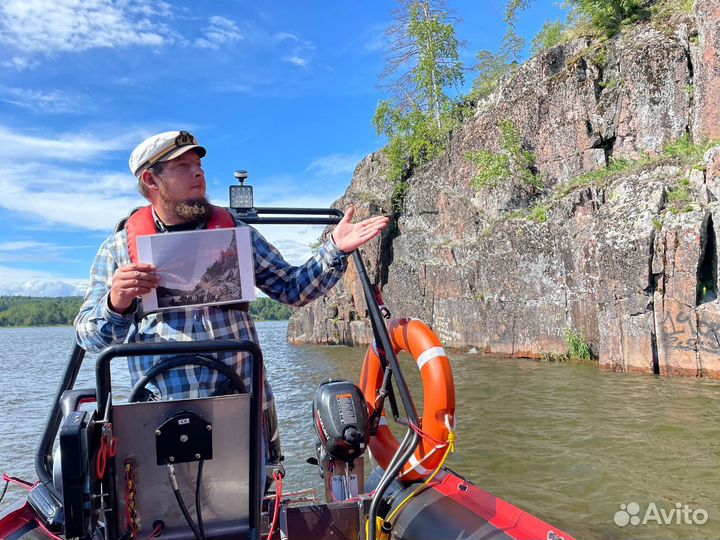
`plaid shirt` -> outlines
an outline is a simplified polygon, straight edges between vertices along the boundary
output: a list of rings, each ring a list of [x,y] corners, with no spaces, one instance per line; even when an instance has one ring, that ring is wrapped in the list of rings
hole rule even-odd
[[[76,337],[79,345],[89,352],[98,352],[111,345],[126,342],[194,341],[212,339],[247,339],[258,343],[256,329],[248,312],[211,306],[195,307],[146,314],[138,318],[136,309],[122,315],[110,309],[108,303],[112,277],[116,269],[131,263],[127,245],[127,232],[123,230],[108,238],[101,247],[92,266],[89,286],[81,309],[75,321]],[[346,268],[346,255],[329,239],[302,267],[291,266],[263,236],[251,227],[251,240],[253,245],[256,286],[270,297],[281,302],[295,306],[302,306],[330,290],[341,277]],[[210,396],[225,382],[226,378],[211,368],[197,366],[186,366],[171,370],[157,377],[154,382],[154,390],[158,391],[162,399],[178,399]],[[239,373],[248,390],[251,386],[251,363],[247,352],[215,355]],[[128,367],[133,385],[151,367],[161,359],[156,356],[128,357]],[[265,379],[264,384],[264,409],[273,399],[271,388]]]

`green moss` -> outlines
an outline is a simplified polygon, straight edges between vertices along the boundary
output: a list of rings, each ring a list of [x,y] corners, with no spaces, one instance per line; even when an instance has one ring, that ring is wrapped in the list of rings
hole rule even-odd
[[[612,77],[607,80],[599,83],[599,84],[603,89],[607,90],[611,90],[616,88],[622,85],[624,81],[621,77]]]
[[[560,196],[564,196],[578,188],[592,186],[601,186],[608,180],[614,177],[627,172],[632,171],[637,167],[638,163],[634,161],[625,159],[611,159],[609,164],[606,167],[587,172],[573,179],[563,186],[559,191]]]
[[[657,217],[653,217],[652,220],[653,227],[658,231],[662,230],[663,225],[663,221]]]
[[[558,196],[565,196],[578,188],[590,186],[606,186],[609,180],[623,174],[634,174],[652,167],[664,164],[672,164],[697,168],[703,171],[705,166],[701,162],[704,154],[709,148],[718,145],[718,140],[710,140],[697,143],[692,142],[688,136],[684,136],[664,147],[660,154],[654,155],[645,152],[641,157],[632,160],[626,159],[611,159],[609,164],[603,168],[594,170],[575,177],[558,190]]]
[[[692,195],[690,191],[690,183],[688,179],[683,179],[679,181],[677,186],[673,188],[669,188],[666,193],[667,209],[673,214],[678,214],[692,211],[694,208],[692,204]]]
[[[601,68],[605,68],[607,61],[607,47],[603,46],[599,46],[595,51],[594,55],[591,56],[591,59],[595,65]]]
[[[324,243],[322,239],[317,239],[319,240],[309,243],[308,246],[310,247],[312,254],[317,254],[319,251],[320,246]]]
[[[542,223],[546,222],[547,218],[547,212],[549,208],[541,203],[537,203],[533,208],[527,217],[528,220],[537,223]]]

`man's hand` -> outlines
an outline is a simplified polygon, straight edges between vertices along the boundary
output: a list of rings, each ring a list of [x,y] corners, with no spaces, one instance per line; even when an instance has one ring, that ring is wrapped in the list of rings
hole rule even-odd
[[[135,298],[148,293],[151,290],[157,288],[159,280],[155,272],[155,266],[145,263],[133,263],[116,270],[113,276],[110,294],[110,306],[113,311],[123,314],[130,308]]]
[[[332,233],[332,238],[339,249],[346,253],[350,253],[360,246],[378,235],[384,229],[389,225],[389,218],[385,216],[379,216],[371,217],[356,223],[351,223],[355,211],[353,207],[349,207],[345,213],[344,217],[337,225]]]

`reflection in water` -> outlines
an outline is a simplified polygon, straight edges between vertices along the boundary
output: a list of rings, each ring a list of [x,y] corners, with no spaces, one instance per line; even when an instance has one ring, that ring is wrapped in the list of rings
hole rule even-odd
[[[592,365],[551,364],[450,353],[456,383],[458,442],[448,465],[483,488],[582,538],[720,538],[720,519],[716,473],[719,452],[716,433],[720,418],[717,396],[720,384],[715,381],[601,373]],[[0,365],[3,369],[4,389],[0,394],[0,469],[26,478],[33,477],[33,456],[45,416],[70,349],[73,334],[69,328],[0,329]],[[316,467],[304,463],[314,452],[314,434],[311,419],[311,403],[317,384],[330,377],[357,380],[364,352],[363,348],[291,346],[285,340],[286,322],[257,324],[269,377],[275,391],[287,468],[286,491],[313,485],[322,494]],[[615,525],[613,517],[623,504],[638,503],[643,513],[651,502],[668,511],[680,503],[708,511],[709,519],[705,525]],[[419,376],[409,357],[401,358],[419,410],[423,407]],[[120,386],[119,398],[127,394],[127,371],[120,359],[112,370]],[[92,362],[87,362],[78,386],[93,386]],[[3,505],[22,496],[19,490],[11,488]]]

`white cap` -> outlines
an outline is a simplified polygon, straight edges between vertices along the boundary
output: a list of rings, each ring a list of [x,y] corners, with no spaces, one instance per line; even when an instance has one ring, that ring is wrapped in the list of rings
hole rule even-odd
[[[206,149],[198,144],[197,140],[192,134],[187,131],[170,131],[155,135],[145,140],[134,149],[129,159],[129,165],[130,169],[135,176],[143,170],[159,162],[163,162],[171,160],[181,155],[189,150],[195,150],[201,158],[206,155]]]

